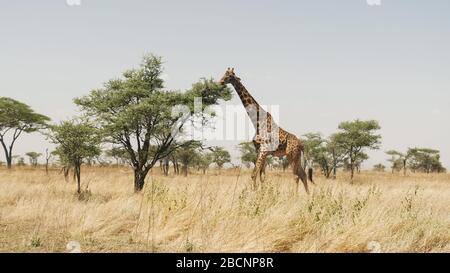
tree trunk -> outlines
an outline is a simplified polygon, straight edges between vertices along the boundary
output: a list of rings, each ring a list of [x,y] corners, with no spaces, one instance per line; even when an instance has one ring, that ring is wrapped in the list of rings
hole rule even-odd
[[[183,176],[187,177],[188,173],[188,166],[187,165],[183,165],[182,168],[182,170]]]
[[[80,194],[81,194],[81,183],[80,170],[80,166],[81,168],[80,164],[76,164],[74,172],[76,177],[77,185],[77,193]]]
[[[351,161],[350,163],[351,179],[351,183],[353,183],[354,173],[355,165],[352,159],[349,161]]]
[[[145,181],[148,171],[136,169],[134,171],[134,188],[135,192],[141,192],[144,187]]]
[[[7,163],[7,168],[10,169],[12,168],[12,158],[11,157],[7,157],[6,159]]]
[[[404,176],[406,176],[406,170],[407,172],[406,167],[406,160],[403,160],[403,166]]]
[[[73,175],[73,181],[76,181],[77,177],[77,168],[75,165]]]
[[[64,177],[66,182],[68,182],[69,178],[67,177],[69,177],[69,173],[70,169],[69,167],[63,167]]]

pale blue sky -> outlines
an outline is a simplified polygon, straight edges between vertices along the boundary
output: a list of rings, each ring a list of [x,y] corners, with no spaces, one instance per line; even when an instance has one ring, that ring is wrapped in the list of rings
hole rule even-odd
[[[228,66],[234,66],[242,81],[262,105],[280,105],[280,126],[298,135],[313,131],[331,134],[340,121],[355,119],[378,119],[382,127],[383,143],[382,150],[370,153],[372,158],[364,166],[369,167],[386,159],[383,151],[394,148],[403,150],[410,146],[423,146],[440,149],[445,166],[450,169],[450,150],[447,142],[450,137],[450,16],[450,1],[382,0],[381,6],[369,6],[365,0],[255,1],[137,1],[81,0],[81,6],[68,6],[66,0],[16,1],[0,0],[0,95],[10,97],[23,101],[56,121],[70,117],[77,112],[71,99],[85,94],[126,69],[138,64],[143,54],[149,52],[163,56],[168,77],[167,87],[171,89],[186,89],[201,77],[220,77]],[[44,138],[38,135],[29,135],[18,142],[15,154],[23,154],[31,149],[42,153],[48,145]],[[225,142],[223,146],[232,147],[237,143]],[[233,103],[240,103],[235,95]]]

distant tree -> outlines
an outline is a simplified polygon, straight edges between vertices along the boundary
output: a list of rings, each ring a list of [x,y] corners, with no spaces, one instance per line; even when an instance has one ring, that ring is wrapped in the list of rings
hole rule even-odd
[[[161,170],[165,176],[168,176],[169,172],[169,170],[170,160],[168,156],[166,157],[165,157],[161,159],[160,160],[160,166]]]
[[[407,154],[408,162],[410,169],[414,171],[414,172],[418,171],[427,173],[438,172],[438,173],[446,171],[441,162],[440,161],[440,151],[432,149],[426,148],[409,148]]]
[[[147,54],[139,67],[124,72],[122,78],[109,80],[102,89],[94,90],[87,96],[75,99],[75,103],[81,106],[82,110],[99,124],[103,130],[106,142],[119,146],[127,151],[134,173],[134,188],[136,193],[143,189],[146,176],[156,163],[170,155],[176,150],[177,146],[173,144],[177,136],[173,131],[182,131],[186,122],[202,115],[202,111],[212,105],[216,105],[220,99],[231,100],[231,90],[217,83],[213,80],[202,80],[192,86],[192,88],[184,92],[163,90],[163,81],[161,77],[163,70],[161,57]],[[201,111],[194,111],[194,104],[195,98],[202,98]],[[176,116],[173,110],[182,105],[184,109]],[[202,123],[207,123],[209,119],[203,116]],[[186,111],[190,112],[190,117],[185,116]]]
[[[280,166],[283,171],[284,172],[289,166],[289,162],[286,156],[284,156],[279,159]]]
[[[320,133],[309,133],[304,135],[305,137],[304,141],[306,157],[311,161],[313,166],[318,166],[323,174],[327,179],[331,177],[331,174],[333,174],[333,178],[336,178],[337,169],[343,165],[346,155],[344,148],[340,144],[337,139],[337,135],[333,135],[328,139],[323,138]]]
[[[172,153],[166,157],[164,158],[168,158],[169,161],[172,162],[173,167],[174,171],[174,174],[178,175],[179,173],[180,175],[180,164],[178,160],[178,157],[174,154],[176,153]]]
[[[17,165],[20,166],[25,166],[26,164],[25,163],[25,159],[23,157],[19,157],[18,160],[18,161]]]
[[[401,170],[402,168],[403,170],[404,175],[406,175],[407,167],[408,155],[407,153],[403,153],[395,150],[390,150],[386,152],[386,154],[391,156],[391,158],[387,160],[390,162],[391,162],[391,166],[392,172]]]
[[[12,158],[12,164],[16,164],[16,163],[21,156],[19,155],[13,155]]]
[[[361,169],[363,162],[369,159],[369,157],[366,153],[362,152],[360,152],[356,155],[355,160],[355,162],[354,167],[355,165],[355,169],[359,174],[361,171]],[[351,170],[351,167],[347,168],[350,170]],[[351,165],[349,164],[348,164],[349,166]]]
[[[224,164],[231,162],[231,158],[230,153],[226,150],[220,147],[215,147],[212,152],[212,160],[217,166],[219,170],[222,169]]]
[[[338,146],[342,148],[345,152],[348,162],[351,174],[351,178],[353,182],[354,170],[361,164],[364,159],[362,152],[366,149],[371,149],[375,150],[378,149],[381,142],[381,136],[374,133],[381,128],[380,127],[377,121],[373,120],[366,121],[357,120],[353,121],[341,122],[338,127],[340,131],[334,135],[335,140]]]
[[[57,125],[51,126],[51,132],[49,136],[53,143],[57,144],[56,152],[67,163],[74,168],[74,172],[77,182],[77,192],[81,194],[81,165],[86,158],[89,158],[100,154],[100,144],[101,138],[97,129],[86,121],[78,121],[73,120],[69,121],[64,121]]]
[[[47,174],[48,174],[48,170],[49,162],[53,154],[51,151],[50,153],[48,147],[45,151],[45,169]]]
[[[328,178],[332,170],[331,165],[331,158],[328,152],[326,144],[327,144],[327,140],[322,138],[321,133],[308,133],[304,135],[305,139],[304,138],[305,153],[306,157],[311,161],[313,165],[319,166],[323,174]]]
[[[238,146],[239,151],[241,155],[240,154],[240,159],[243,165],[248,168],[255,164],[257,157],[257,153],[254,145],[253,142],[241,142]]]
[[[266,161],[265,163],[268,168],[269,166],[269,169],[274,169],[277,163],[277,161],[276,157],[269,155],[268,157],[267,155]]]
[[[127,162],[129,158],[126,150],[120,147],[114,147],[110,149],[105,151],[105,156],[113,158],[116,162],[116,166],[119,166],[119,164],[124,164],[124,162]]]
[[[2,161],[0,161],[0,166],[1,168],[4,164],[4,162]]]
[[[73,168],[72,163],[71,163],[69,158],[63,153],[62,153],[61,149],[57,149],[51,152],[52,156],[54,156],[58,158],[58,163],[61,167],[62,166],[61,172],[63,172],[64,176],[66,182],[68,182],[69,174],[71,169]],[[74,173],[74,180],[76,179],[75,172]]]
[[[0,97],[0,142],[3,148],[8,168],[11,168],[12,164],[12,154],[14,146],[18,138],[24,133],[31,133],[46,127],[47,123],[51,119],[46,116],[34,112],[28,105],[10,98]],[[9,141],[6,141],[8,137]]]
[[[176,151],[175,150],[174,155],[182,165],[182,174],[187,177],[189,167],[195,164],[195,163],[198,159],[200,153],[201,143],[197,141],[188,141],[180,144]]]
[[[330,168],[328,173],[325,177],[330,178],[331,172],[333,173],[333,179],[336,179],[337,175],[337,169],[343,166],[347,155],[346,148],[344,144],[343,146],[340,142],[340,138],[342,138],[337,134],[332,134],[326,144],[326,152],[329,156],[331,168]]]
[[[377,172],[384,172],[386,168],[387,167],[382,164],[376,164],[378,165],[374,165],[373,170]]]
[[[197,167],[198,168],[202,170],[203,174],[207,173],[206,172],[206,171],[213,162],[213,157],[211,152],[201,151],[196,159],[195,164]]]
[[[25,155],[29,157],[29,159],[30,165],[36,167],[38,163],[38,158],[43,155],[41,153],[33,152],[29,152],[25,154]]]

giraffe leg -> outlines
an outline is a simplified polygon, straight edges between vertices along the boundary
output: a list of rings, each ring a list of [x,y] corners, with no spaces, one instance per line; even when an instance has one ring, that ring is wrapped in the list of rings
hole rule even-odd
[[[267,152],[260,152],[258,155],[254,169],[251,177],[253,181],[253,186],[255,190],[256,188],[256,181],[258,174],[260,174],[263,167],[264,164],[265,166],[265,161],[267,156]]]
[[[264,182],[266,177],[265,169],[267,164],[266,163],[265,161],[261,168],[260,173],[260,182]]]
[[[307,175],[305,171],[301,165],[299,156],[294,156],[293,159],[293,171],[296,176],[297,186],[298,184],[298,180],[301,179],[307,193],[309,194],[309,191],[307,183]],[[298,186],[297,187],[298,189]]]

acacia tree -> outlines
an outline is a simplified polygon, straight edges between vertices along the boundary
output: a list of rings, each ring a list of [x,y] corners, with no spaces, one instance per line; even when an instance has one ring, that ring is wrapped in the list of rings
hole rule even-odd
[[[116,162],[116,167],[118,167],[120,163],[124,164],[123,163],[128,161],[128,154],[126,150],[120,147],[112,147],[112,148],[106,151],[105,154],[108,158],[109,157],[113,158]]]
[[[52,158],[53,152],[49,152],[49,151],[48,147],[45,151],[45,166],[46,174],[48,174],[48,168],[50,159]]]
[[[312,163],[312,165],[316,165],[320,166],[322,173],[328,178],[331,171],[330,156],[326,147],[327,140],[322,138],[321,133],[308,133],[304,135],[305,139],[304,138],[305,155]]]
[[[188,175],[188,170],[191,165],[194,165],[197,160],[199,156],[201,145],[201,143],[197,141],[186,141],[188,142],[181,143],[177,149],[174,153],[174,157],[176,157],[178,161],[182,164],[182,168],[181,171],[184,177]]]
[[[153,55],[146,55],[138,68],[125,71],[122,78],[111,80],[105,83],[104,88],[93,91],[87,96],[74,100],[88,116],[92,117],[102,130],[105,137],[105,141],[119,146],[127,151],[131,165],[134,171],[134,188],[137,193],[143,189],[146,177],[152,167],[162,159],[170,155],[177,147],[174,142],[177,135],[173,133],[175,129],[182,131],[188,118],[184,115],[186,111],[191,112],[191,117],[202,114],[194,111],[194,104],[195,98],[202,98],[201,111],[211,105],[217,104],[220,99],[230,100],[231,96],[231,90],[211,80],[203,80],[193,85],[191,89],[184,92],[169,91],[163,90],[163,82],[161,75],[163,70],[161,58]],[[183,111],[177,114],[173,111],[178,105],[183,105]]]
[[[25,163],[25,159],[23,157],[19,157],[18,160],[17,165],[20,166],[25,166],[26,164]]]
[[[231,157],[229,152],[223,148],[221,147],[216,147],[212,149],[212,160],[217,166],[219,170],[222,169],[223,165],[226,163],[232,162],[231,161]]]
[[[421,171],[426,173],[439,172],[445,172],[445,169],[440,161],[440,152],[441,151],[427,148],[409,148],[407,153],[408,163],[409,167],[414,171]]]
[[[304,143],[305,147],[305,153],[307,157],[311,160],[313,165],[318,165],[320,168],[323,174],[327,179],[330,178],[332,173],[334,179],[336,178],[337,170],[344,162],[346,155],[343,149],[337,140],[335,135],[333,135],[327,139],[322,137],[320,133],[309,133],[304,135],[305,137]]]
[[[257,157],[257,153],[254,145],[253,142],[241,142],[238,146],[241,155],[240,158],[242,163],[248,168],[250,168],[252,164],[254,165],[256,161]]]
[[[8,168],[11,168],[13,156],[12,154],[14,146],[18,138],[24,133],[31,133],[46,127],[47,123],[51,119],[46,116],[34,112],[28,105],[13,99],[4,97],[0,97],[0,142],[3,148]]]
[[[38,163],[38,158],[42,155],[41,153],[33,152],[29,152],[25,154],[25,155],[29,157],[29,159],[30,165],[36,167]]]
[[[51,132],[49,136],[53,143],[57,144],[56,151],[55,153],[59,155],[61,160],[65,162],[66,166],[64,167],[73,167],[75,176],[77,183],[77,193],[81,194],[81,165],[85,159],[100,155],[101,152],[100,147],[101,138],[98,130],[91,124],[85,121],[78,121],[73,120],[69,121],[64,121],[57,125],[51,126]]]
[[[377,172],[384,172],[386,168],[386,166],[384,166],[384,165],[380,163],[381,164],[378,164],[374,165],[373,170]]]
[[[359,173],[361,172],[361,169],[362,163],[368,159],[369,159],[369,156],[365,153],[361,151],[355,155],[354,167],[358,174]],[[346,169],[351,170],[351,166],[349,162],[351,158],[347,157],[344,161],[344,166],[345,164]]]
[[[381,128],[376,120],[364,121],[358,120],[344,122],[340,123],[338,127],[340,131],[334,135],[334,140],[338,146],[342,148],[345,152],[351,174],[351,179],[353,182],[355,168],[366,159],[363,152],[366,149],[378,149],[381,142],[381,136],[374,133]]]
[[[213,162],[213,160],[212,153],[210,152],[201,151],[196,159],[195,164],[197,167],[198,168],[202,170],[203,174],[207,173],[206,172],[206,171]]]
[[[331,166],[330,172],[327,177],[329,178],[331,174],[331,170],[333,174],[333,179],[336,179],[337,175],[337,169],[343,166],[344,163],[347,155],[346,153],[345,146],[342,146],[339,141],[339,137],[335,134],[332,134],[326,144],[326,151],[329,155]]]
[[[287,157],[288,156],[284,156],[280,158],[279,159],[279,165],[283,171],[283,172],[286,171],[286,170],[289,166],[289,161]]]
[[[405,174],[406,176],[407,167],[408,155],[407,153],[403,153],[395,150],[390,150],[386,152],[386,154],[391,156],[391,158],[387,160],[390,161],[392,163],[391,167],[392,171],[403,169],[404,176]]]

